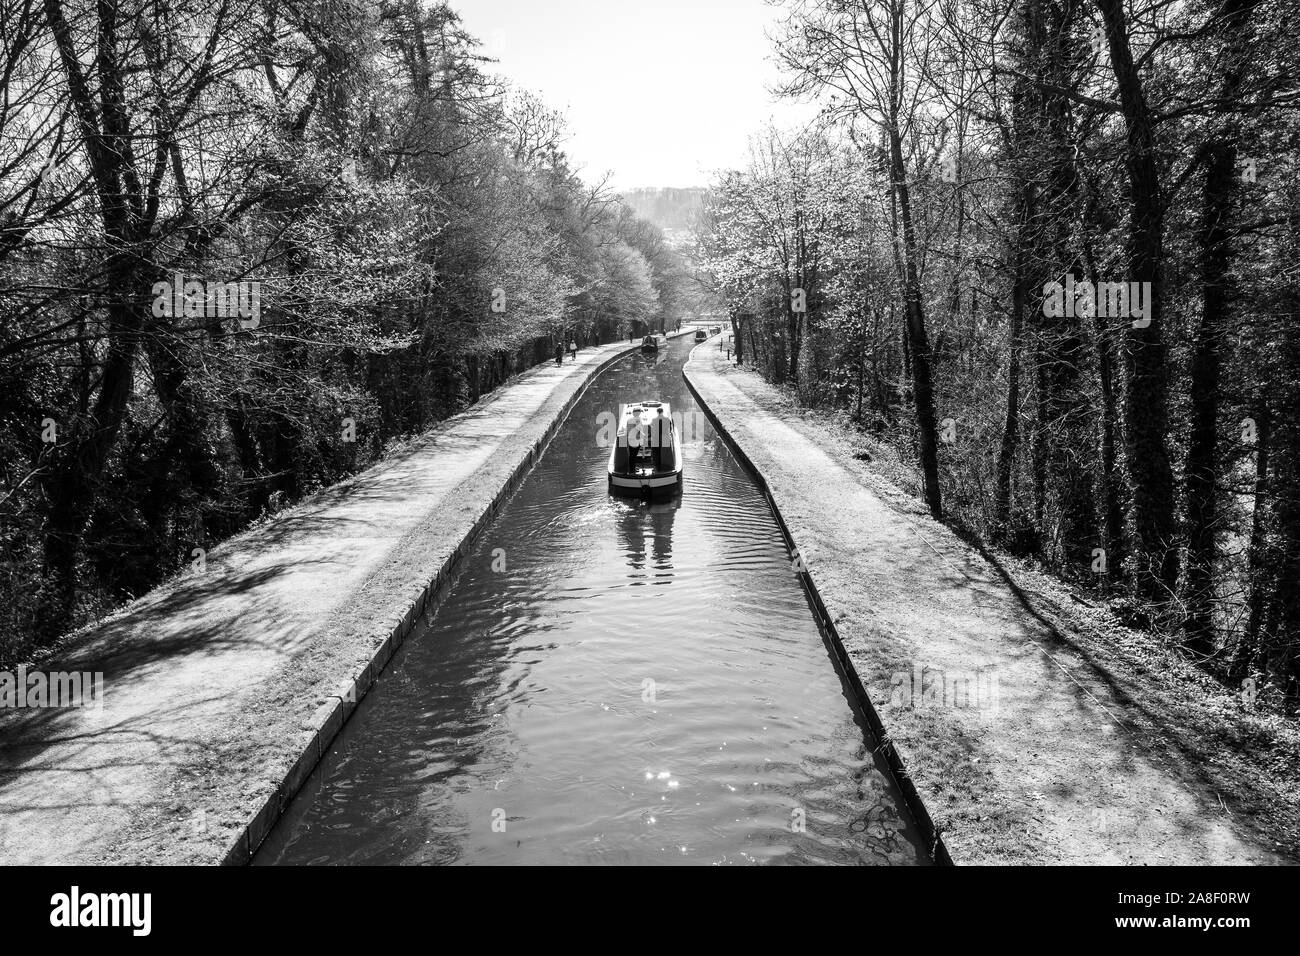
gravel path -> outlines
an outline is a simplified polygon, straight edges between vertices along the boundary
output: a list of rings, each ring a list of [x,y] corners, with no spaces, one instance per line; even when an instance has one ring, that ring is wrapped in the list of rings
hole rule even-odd
[[[851,454],[752,371],[737,369],[712,344],[695,349],[685,375],[767,481],[851,659],[956,863],[1206,864],[1287,862],[1269,827],[1223,797],[1214,767],[1186,758],[1178,743],[1179,730],[1141,693],[1142,683],[1041,609],[1001,568],[867,474]]]

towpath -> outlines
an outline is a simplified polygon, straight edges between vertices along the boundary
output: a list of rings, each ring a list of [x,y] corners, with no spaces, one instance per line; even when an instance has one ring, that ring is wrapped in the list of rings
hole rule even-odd
[[[1268,792],[1267,779],[1246,779],[1221,761],[1231,747],[1204,746],[1170,702],[1179,696],[1145,677],[1059,599],[1020,588],[992,554],[981,554],[870,473],[833,432],[797,410],[752,370],[737,369],[713,343],[697,348],[684,370],[688,381],[764,478],[854,665],[955,863],[1181,864],[1278,863],[1295,845],[1268,820],[1267,812],[1283,795]],[[1239,707],[1226,690],[1201,720],[1221,727]],[[1170,652],[1168,667],[1181,666]]]

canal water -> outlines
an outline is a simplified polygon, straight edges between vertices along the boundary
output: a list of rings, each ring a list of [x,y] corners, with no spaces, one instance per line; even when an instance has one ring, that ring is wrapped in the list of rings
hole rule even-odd
[[[774,863],[914,864],[927,862],[923,843],[838,675],[763,496],[701,415],[680,373],[692,343],[679,337],[655,359],[630,355],[597,377],[576,404],[542,458],[467,556],[448,597],[409,637],[254,859],[256,864],[733,864]],[[609,496],[606,486],[607,447],[601,447],[598,416],[629,400],[664,399],[687,418],[684,490],[676,499],[651,504]]]

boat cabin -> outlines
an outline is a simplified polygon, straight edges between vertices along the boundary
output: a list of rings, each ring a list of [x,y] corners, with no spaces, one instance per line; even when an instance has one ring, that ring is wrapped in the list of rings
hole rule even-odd
[[[646,401],[621,405],[617,438],[611,451],[608,467],[609,490],[614,493],[649,494],[676,490],[681,485],[682,465],[678,435],[672,419],[671,407],[667,402]]]

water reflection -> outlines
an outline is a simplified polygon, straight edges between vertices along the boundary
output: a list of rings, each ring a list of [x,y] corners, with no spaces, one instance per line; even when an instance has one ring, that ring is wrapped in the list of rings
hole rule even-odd
[[[616,525],[629,568],[634,571],[672,572],[672,533],[674,516],[681,506],[681,494],[674,494],[670,499],[648,502],[624,497],[616,500],[617,518]],[[649,575],[650,580],[641,583],[669,583],[671,573]],[[643,578],[647,575],[632,575]]]

